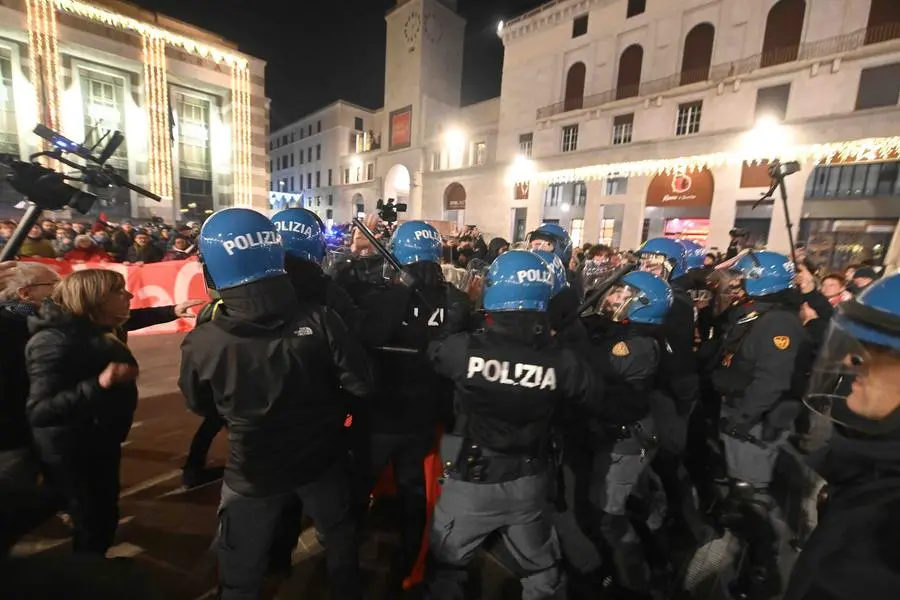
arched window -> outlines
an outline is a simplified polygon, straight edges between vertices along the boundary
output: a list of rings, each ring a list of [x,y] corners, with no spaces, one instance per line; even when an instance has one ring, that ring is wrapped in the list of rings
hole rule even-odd
[[[643,55],[643,48],[638,44],[633,44],[624,50],[620,58],[616,92],[616,100],[621,99],[635,97],[639,95],[641,78]]]
[[[761,67],[771,66],[795,61],[798,56],[804,21],[806,5],[805,0],[780,0],[771,9],[768,15],[762,50]]]
[[[709,23],[702,23],[695,26],[688,34],[685,39],[680,80],[680,85],[685,85],[705,81],[709,78],[709,73],[711,64],[715,34],[715,27]]]
[[[865,43],[870,44],[891,40],[900,37],[900,3],[895,0],[871,0]]]
[[[564,110],[568,111],[582,108],[583,104],[586,70],[585,64],[581,62],[577,62],[569,68],[566,79]]]

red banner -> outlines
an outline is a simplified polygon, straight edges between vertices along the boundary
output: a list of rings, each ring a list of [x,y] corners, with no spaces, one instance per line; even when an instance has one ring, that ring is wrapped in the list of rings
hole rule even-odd
[[[144,308],[176,305],[189,300],[209,300],[200,262],[196,258],[183,261],[170,261],[143,265],[102,262],[76,263],[62,260],[42,259],[30,259],[47,265],[63,276],[77,270],[92,268],[101,268],[117,271],[125,278],[127,290],[134,295],[131,308]],[[179,319],[172,322],[133,332],[132,335],[157,334],[189,331],[194,325],[193,319]]]

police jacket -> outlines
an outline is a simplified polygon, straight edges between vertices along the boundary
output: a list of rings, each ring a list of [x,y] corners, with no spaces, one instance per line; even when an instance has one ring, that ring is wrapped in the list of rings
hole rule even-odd
[[[837,426],[828,445],[819,455],[811,456],[811,461],[828,483],[828,499],[820,509],[818,524],[796,561],[783,600],[893,600],[900,596],[900,506],[900,435],[873,437],[851,434]]]
[[[751,301],[732,308],[729,312],[730,324],[718,356],[718,364],[712,376],[713,384],[729,406],[738,410],[736,421],[755,424],[784,397],[790,392],[794,370],[801,348],[807,348],[806,335],[795,307],[774,297],[767,300]]]
[[[394,319],[388,346],[422,350],[417,354],[403,354],[375,351],[373,355],[379,374],[379,386],[372,404],[372,426],[374,431],[389,433],[413,433],[433,426],[443,418],[449,416],[453,385],[435,372],[424,352],[430,342],[471,328],[471,305],[467,296],[456,288],[441,281],[425,281],[422,290],[426,303],[402,284],[395,284],[367,298],[367,306],[376,319]]]
[[[549,432],[557,411],[570,403],[595,402],[597,397],[593,379],[587,366],[572,350],[561,347],[550,337],[543,315],[523,313],[493,315],[487,329],[476,333],[461,333],[430,345],[428,355],[437,372],[452,380],[455,386],[454,407],[457,414],[455,433],[485,448],[508,454],[536,455],[546,449]],[[536,325],[542,330],[536,334]]]
[[[8,304],[0,307],[0,384],[0,451],[17,449],[29,446],[31,442],[31,434],[25,411],[26,401],[29,390],[29,384],[25,361],[25,346],[30,336],[27,323],[27,315],[35,312],[31,305],[23,304]]]
[[[682,377],[697,376],[698,369],[694,351],[695,329],[694,307],[692,296],[679,284],[688,282],[683,277],[672,284],[673,296],[673,304],[666,317],[664,324],[665,338],[671,350],[662,355],[661,372],[664,380],[676,379]]]
[[[316,305],[299,303],[287,277],[277,277],[221,291],[222,302],[213,320],[197,326],[183,341],[179,385],[192,411],[203,416],[218,413],[228,423],[229,451],[224,481],[234,490],[245,495],[262,496],[282,492],[317,478],[341,456],[345,406],[340,390],[361,397],[370,393],[374,380],[365,352],[334,313]]]
[[[106,389],[100,386],[98,377],[110,362],[138,364],[126,345],[124,331],[112,332],[84,318],[75,316],[47,300],[37,316],[29,317],[29,327],[32,335],[25,348],[25,358],[30,384],[26,410],[38,452],[44,463],[64,468],[91,454],[85,450],[98,446],[118,445],[126,439],[131,427],[138,396],[136,381],[121,383]]]
[[[604,399],[603,404],[594,404],[586,416],[606,425],[629,425],[647,416],[660,362],[660,343],[653,337],[654,328],[636,324],[622,324],[612,322],[598,314],[584,320],[592,345],[587,357],[596,374],[603,379]]]
[[[300,302],[306,302],[328,307],[340,316],[349,330],[365,345],[374,346],[385,344],[390,335],[392,319],[374,319],[368,312],[357,307],[349,293],[324,273],[319,265],[310,261],[286,257],[285,267]]]

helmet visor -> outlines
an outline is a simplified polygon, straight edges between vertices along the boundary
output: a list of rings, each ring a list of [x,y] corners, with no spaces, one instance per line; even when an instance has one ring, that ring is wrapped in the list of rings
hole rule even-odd
[[[666,256],[661,254],[657,254],[641,253],[638,270],[650,273],[666,281],[668,281],[670,275],[673,269],[672,265]]]
[[[340,270],[341,266],[350,263],[352,259],[352,255],[348,248],[340,248],[326,252],[321,264],[323,270],[328,276],[333,276]]]
[[[897,393],[897,382],[900,378],[900,352],[886,347],[862,343],[853,333],[854,323],[834,321],[822,346],[811,376],[804,402],[813,411],[844,427],[871,435],[881,435],[900,429],[900,397]]]
[[[551,241],[547,239],[543,238],[533,238],[529,240],[529,249],[533,251],[539,251],[554,252],[555,244]]]
[[[582,286],[585,293],[595,290],[603,286],[616,271],[616,266],[610,261],[601,262],[594,260],[590,260],[585,262],[582,268],[581,275]]]
[[[628,319],[632,306],[636,304],[644,304],[648,303],[644,292],[638,288],[623,283],[619,283],[611,287],[601,298],[598,302],[598,313],[603,316],[614,322],[623,322]]]

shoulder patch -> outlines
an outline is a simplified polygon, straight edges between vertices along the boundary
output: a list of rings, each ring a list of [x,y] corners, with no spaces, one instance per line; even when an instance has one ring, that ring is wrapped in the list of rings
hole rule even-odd
[[[773,338],[773,342],[776,348],[783,351],[789,349],[791,342],[790,336],[776,336]]]
[[[312,329],[308,327],[302,326],[297,329],[292,333],[297,337],[302,337],[314,335]]]
[[[618,357],[625,357],[630,355],[630,350],[628,346],[623,340],[614,345],[611,352],[613,356]]]

